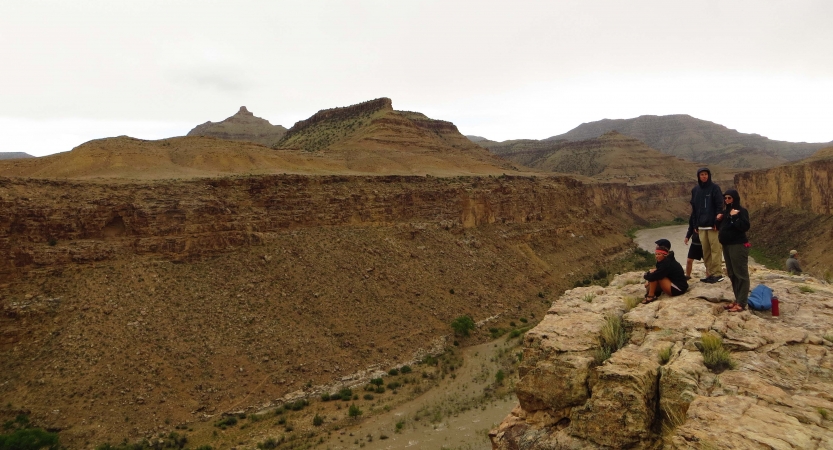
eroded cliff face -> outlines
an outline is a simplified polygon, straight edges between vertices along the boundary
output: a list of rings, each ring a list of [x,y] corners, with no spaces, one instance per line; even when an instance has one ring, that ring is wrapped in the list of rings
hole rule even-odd
[[[829,421],[833,405],[833,334],[833,290],[830,285],[808,277],[795,277],[753,266],[752,285],[767,283],[781,299],[780,318],[765,312],[726,313],[720,304],[733,298],[728,279],[715,285],[694,282],[686,294],[629,309],[628,302],[643,296],[642,273],[621,274],[607,287],[574,288],[555,301],[543,320],[525,336],[523,357],[516,389],[519,404],[491,435],[494,450],[636,449],[701,449],[722,448],[745,449],[773,448],[792,449],[825,449],[833,447],[833,422]],[[610,317],[620,318],[628,337],[624,346],[599,365],[600,340]],[[705,335],[721,339],[735,365],[724,371],[707,368],[702,350]]]
[[[800,253],[802,268],[820,277],[833,279],[833,194],[833,159],[819,159],[771,169],[737,174],[734,180],[744,204],[751,212],[752,227],[748,234],[753,245],[760,245],[772,259],[785,261],[791,249],[797,249]]]
[[[450,331],[449,322],[465,313],[479,321],[491,317],[538,318],[545,307],[538,293],[559,292],[633,248],[624,233],[639,212],[626,186],[590,186],[569,178],[498,177],[415,177],[297,176],[287,175],[110,184],[106,182],[0,179],[0,396],[20,410],[27,410],[38,425],[62,430],[60,439],[72,447],[91,447],[107,441],[133,440],[223,412],[278,404],[289,395],[314,395],[309,386],[332,385],[368,369],[381,370],[415,359]]]

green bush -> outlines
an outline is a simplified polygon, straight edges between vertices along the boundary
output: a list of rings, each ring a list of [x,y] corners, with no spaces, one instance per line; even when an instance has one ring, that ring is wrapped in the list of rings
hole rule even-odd
[[[393,368],[388,371],[388,375],[395,376],[399,374],[399,370],[397,368]]]
[[[455,332],[455,334],[466,337],[469,336],[471,331],[475,329],[475,324],[472,318],[468,315],[464,315],[457,318],[451,323],[451,327]]]
[[[324,419],[318,414],[316,414],[313,419],[313,425],[317,427],[322,425],[324,423]]]
[[[503,370],[498,370],[495,376],[495,380],[496,384],[501,385],[502,385],[505,378],[505,374]]]
[[[58,434],[45,431],[39,428],[20,428],[9,434],[0,435],[0,450],[40,450],[44,449],[55,450],[61,449]]]
[[[601,364],[611,356],[615,352],[627,343],[628,337],[623,326],[621,317],[614,315],[610,315],[605,318],[605,323],[602,327],[599,338],[599,346],[594,352],[594,359],[596,364]]]
[[[238,418],[235,416],[229,416],[225,418],[224,418],[219,421],[213,426],[218,427],[219,427],[223,429],[234,426],[238,423]]]
[[[358,408],[355,404],[351,404],[348,411],[348,416],[352,418],[358,417],[359,416],[363,414],[359,407]]]
[[[380,386],[384,384],[384,382],[382,378],[381,377],[379,378],[375,378],[370,380],[370,383],[376,385],[376,386]]]
[[[658,353],[659,358],[661,365],[664,365],[669,362],[671,357],[672,351],[672,345],[671,347],[670,345],[665,348],[659,350]]]
[[[342,388],[339,392],[337,396],[339,398],[343,401],[348,401],[352,399],[353,393],[351,389],[349,388]]]
[[[412,372],[412,368],[410,366],[406,365],[405,365],[400,368],[400,372],[403,374],[407,374]]]

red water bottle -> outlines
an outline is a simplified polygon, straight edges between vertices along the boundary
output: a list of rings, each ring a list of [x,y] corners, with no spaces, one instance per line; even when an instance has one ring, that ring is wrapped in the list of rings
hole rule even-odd
[[[771,312],[772,316],[774,317],[779,316],[780,312],[779,307],[779,301],[778,297],[774,296],[771,300],[772,305]]]

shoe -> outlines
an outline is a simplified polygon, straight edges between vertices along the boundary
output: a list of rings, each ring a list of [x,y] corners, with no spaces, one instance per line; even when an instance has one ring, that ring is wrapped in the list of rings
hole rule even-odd
[[[713,283],[711,275],[707,277],[699,280],[701,281],[699,282],[708,283]]]
[[[722,276],[716,276],[712,277],[713,279],[713,281],[711,282],[715,283],[723,281],[725,279],[724,276],[720,275]]]
[[[691,280],[691,276],[685,276],[686,281],[687,280]]]

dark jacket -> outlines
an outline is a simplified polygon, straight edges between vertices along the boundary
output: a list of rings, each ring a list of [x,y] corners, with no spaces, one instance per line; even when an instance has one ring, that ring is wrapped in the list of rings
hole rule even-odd
[[[685,238],[691,240],[691,244],[699,246],[702,245],[699,237],[699,233],[694,233],[694,227],[692,218],[690,216],[689,221],[689,226]]]
[[[673,250],[662,260],[656,263],[656,270],[653,272],[646,272],[643,277],[648,281],[656,281],[667,278],[676,286],[684,292],[689,288],[685,277],[685,273],[680,263],[676,261]]]
[[[700,168],[697,172],[697,179],[698,185],[693,188],[691,192],[691,201],[692,211],[690,219],[690,223],[696,228],[706,227],[710,228],[717,225],[716,215],[722,212],[723,206],[723,195],[719,186],[712,182],[710,170],[706,168]],[[708,178],[706,182],[701,182],[698,175],[702,172],[708,173]]]
[[[746,233],[750,228],[749,212],[741,206],[739,195],[736,190],[727,190],[724,195],[731,195],[733,199],[733,203],[727,204],[723,213],[723,217],[719,225],[718,241],[723,245],[731,245],[744,244],[748,242]],[[740,212],[734,216],[729,215],[732,209],[736,209]]]

